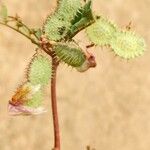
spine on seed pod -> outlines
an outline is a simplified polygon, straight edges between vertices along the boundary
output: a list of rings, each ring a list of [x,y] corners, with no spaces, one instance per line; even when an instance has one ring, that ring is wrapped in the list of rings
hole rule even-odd
[[[48,82],[52,75],[52,68],[51,61],[46,57],[40,54],[35,54],[28,67],[27,74],[27,81],[20,86],[19,86],[9,102],[8,106],[8,110],[11,115],[34,115],[39,114],[45,112],[45,110],[43,106],[42,108],[43,102],[44,88],[48,83]]]

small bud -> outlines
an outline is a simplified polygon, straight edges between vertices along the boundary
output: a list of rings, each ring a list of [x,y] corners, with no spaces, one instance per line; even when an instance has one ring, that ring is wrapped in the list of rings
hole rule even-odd
[[[81,72],[85,72],[86,71],[90,68],[95,68],[96,66],[95,56],[91,53],[90,54],[87,50],[86,55],[86,59],[84,63],[79,67],[76,67],[77,71]]]

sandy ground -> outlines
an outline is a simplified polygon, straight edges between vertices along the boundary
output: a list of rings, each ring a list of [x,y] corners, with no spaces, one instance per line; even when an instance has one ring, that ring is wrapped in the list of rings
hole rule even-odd
[[[81,74],[63,65],[59,68],[58,77],[58,102],[60,119],[62,146],[62,150],[85,150],[86,145],[90,145],[98,150],[150,150],[150,62],[150,54],[149,50],[150,38],[150,19],[149,15],[150,5],[150,0],[93,0],[94,10],[98,13],[109,17],[122,27],[128,24],[129,21],[132,21],[134,30],[140,34],[146,39],[147,45],[147,50],[144,56],[128,62],[114,56],[114,54],[107,49],[96,48],[91,50],[97,57],[98,65],[96,69],[92,69],[84,74]],[[7,113],[7,104],[14,92],[16,88],[24,79],[24,71],[28,62],[34,53],[35,46],[33,45],[26,39],[17,33],[5,27],[1,27],[0,30],[0,112],[0,150],[51,150],[53,143],[53,136],[52,119],[50,105],[50,91],[48,86],[45,95],[45,101],[48,112],[45,114],[39,116],[29,117],[10,117]],[[16,0],[4,0],[9,9],[10,14],[14,14],[17,12],[29,26],[37,27],[41,26],[48,12],[52,11],[55,5],[55,0],[44,0],[40,1],[34,0],[28,0],[24,1]],[[83,35],[75,37],[79,39],[84,39]],[[86,40],[82,42],[86,44]]]

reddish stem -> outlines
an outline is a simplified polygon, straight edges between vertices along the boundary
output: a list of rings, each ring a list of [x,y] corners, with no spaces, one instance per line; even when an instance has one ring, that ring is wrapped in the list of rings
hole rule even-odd
[[[55,59],[54,57],[52,60],[53,76],[51,80],[51,95],[52,111],[53,118],[54,134],[54,150],[60,150],[60,138],[59,125],[58,114],[57,109],[57,105],[56,90],[56,76],[58,64]]]

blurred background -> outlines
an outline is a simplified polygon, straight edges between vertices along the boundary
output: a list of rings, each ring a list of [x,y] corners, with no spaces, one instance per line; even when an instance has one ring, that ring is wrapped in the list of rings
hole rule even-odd
[[[92,69],[83,74],[64,65],[59,66],[58,79],[58,102],[62,144],[62,150],[85,150],[86,145],[90,145],[97,150],[150,150],[150,62],[150,54],[149,50],[150,38],[150,20],[149,16],[150,8],[150,0],[93,0],[93,5],[94,11],[107,17],[116,22],[120,27],[124,28],[132,20],[133,29],[145,38],[147,45],[147,50],[143,56],[139,58],[130,61],[126,61],[114,56],[114,54],[108,49],[98,47],[90,50],[96,55],[98,65],[96,69]],[[0,31],[0,150],[50,150],[53,146],[53,133],[52,118],[50,102],[50,86],[47,87],[45,94],[45,103],[48,113],[38,116],[34,116],[28,117],[24,116],[12,117],[7,114],[7,104],[17,87],[24,79],[25,73],[25,69],[31,58],[34,53],[35,45],[17,33],[5,27],[0,26]],[[8,6],[9,14],[14,15],[18,13],[22,18],[26,24],[32,27],[41,27],[44,21],[49,12],[53,11],[56,5],[56,0],[44,0],[40,1],[34,0],[28,0],[24,1],[16,0],[5,0],[4,3]],[[76,38],[81,45],[85,45],[87,41],[84,34],[80,34]]]

